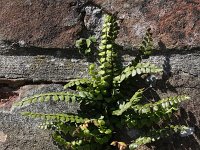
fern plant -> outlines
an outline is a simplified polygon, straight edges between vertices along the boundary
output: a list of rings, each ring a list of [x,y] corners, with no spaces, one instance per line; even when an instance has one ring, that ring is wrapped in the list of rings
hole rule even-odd
[[[92,51],[92,44],[96,43],[96,38],[94,36],[90,36],[90,37],[86,39],[84,38],[82,38],[76,41],[76,44],[75,44],[77,48],[78,48],[80,53],[85,55],[89,55]]]
[[[178,110],[179,103],[190,98],[185,95],[180,95],[159,100],[155,102],[151,101],[145,101],[144,94],[148,91],[148,87],[140,84],[146,79],[142,76],[152,74],[161,73],[162,69],[153,64],[141,62],[143,57],[147,58],[152,54],[153,49],[152,35],[149,28],[143,40],[136,58],[128,66],[124,67],[120,64],[117,46],[114,41],[117,37],[119,27],[114,16],[105,15],[102,30],[102,34],[98,53],[99,57],[98,61],[98,65],[94,64],[90,65],[88,70],[90,77],[88,78],[76,79],[72,80],[63,87],[66,89],[75,89],[75,92],[55,92],[36,95],[24,99],[17,103],[16,106],[21,107],[35,103],[40,103],[52,100],[56,102],[62,101],[79,103],[81,111],[77,114],[67,114],[63,113],[55,114],[48,114],[28,112],[22,112],[23,115],[34,118],[40,118],[45,121],[39,126],[44,129],[49,129],[53,131],[53,138],[59,145],[66,149],[88,150],[107,149],[113,149],[115,147],[121,150],[128,148],[134,149],[141,145],[149,143],[172,134],[182,132],[188,128],[184,126],[174,125],[169,124],[165,127],[156,127],[155,124],[163,122],[169,118],[174,112]],[[119,131],[125,128],[136,129],[143,131],[139,137],[130,142],[121,141],[118,135]]]

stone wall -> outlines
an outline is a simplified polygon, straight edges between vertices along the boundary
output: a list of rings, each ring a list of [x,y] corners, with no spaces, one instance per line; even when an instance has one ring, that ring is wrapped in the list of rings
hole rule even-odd
[[[122,50],[122,56],[125,64],[133,58],[145,32],[148,27],[152,28],[156,51],[149,61],[164,67],[165,70],[164,79],[167,83],[158,85],[164,90],[156,89],[159,94],[163,97],[171,95],[184,94],[190,95],[191,100],[182,104],[182,108],[180,114],[180,118],[175,118],[175,120],[195,128],[195,133],[188,137],[180,139],[179,138],[169,139],[156,144],[155,149],[192,149],[196,150],[200,148],[200,103],[199,99],[200,95],[200,83],[199,79],[200,71],[200,17],[200,5],[199,0],[97,0],[1,0],[0,3],[0,149],[3,150],[54,150],[59,149],[53,143],[51,138],[48,132],[40,130],[36,127],[40,120],[33,120],[19,116],[18,110],[10,110],[13,102],[18,101],[22,98],[33,94],[56,90],[62,91],[62,85],[69,80],[74,78],[87,76],[87,66],[89,63],[78,51],[75,47],[75,41],[80,37],[87,37],[93,33],[99,40],[102,19],[102,15],[106,13],[116,13],[120,26],[120,32],[116,43],[124,47]],[[78,109],[76,105],[69,104],[65,107],[61,104],[48,103],[43,105],[35,105],[25,109],[49,112],[62,110],[68,112]],[[171,140],[175,140],[174,144]]]

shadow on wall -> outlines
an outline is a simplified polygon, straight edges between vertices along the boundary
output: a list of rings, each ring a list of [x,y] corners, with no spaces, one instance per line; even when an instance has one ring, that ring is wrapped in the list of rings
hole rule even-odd
[[[72,58],[79,59],[83,58],[79,52],[75,47],[65,48],[66,49],[58,48],[44,48],[32,46],[21,45],[18,43],[14,43],[7,41],[2,41],[4,42],[3,45],[6,45],[7,48],[5,49],[1,49],[0,54],[0,55],[11,56],[35,56],[40,55],[49,56],[53,56],[59,58],[63,58],[70,59]]]
[[[200,148],[200,128],[198,124],[200,123],[200,122],[198,123],[194,115],[191,111],[187,112],[186,113],[185,109],[181,108],[179,113],[176,117],[174,114],[172,121],[172,123],[179,124],[194,128],[194,133],[190,135],[186,135],[185,137],[181,137],[180,135],[175,135],[170,137],[166,139],[162,139],[152,144],[150,144],[147,146],[152,148],[152,146],[154,150],[199,150]]]
[[[180,135],[175,135],[170,137],[166,139],[163,139],[157,142],[148,145],[149,149],[160,150],[199,150],[200,148],[200,122],[198,122],[193,112],[189,111],[187,113],[185,109],[181,107],[181,108],[178,114],[174,115],[170,122],[172,124],[177,124],[184,125],[190,127],[194,129],[194,133],[190,135],[186,135],[185,137],[181,137]],[[145,94],[149,93],[148,98],[156,100],[160,99],[159,95],[157,94],[157,90],[159,90],[163,93],[167,93],[169,91],[173,93],[178,93],[178,92],[175,87],[174,87],[170,84],[169,80],[172,76],[172,74],[170,62],[170,58],[172,54],[169,52],[167,52],[168,50],[165,45],[161,40],[159,43],[160,49],[162,49],[165,53],[163,54],[165,58],[163,66],[163,71],[162,78],[157,80],[156,81],[156,86],[153,86],[149,88],[147,93]],[[129,49],[125,50],[121,53],[126,54],[128,54],[132,56],[134,56],[132,51]],[[135,48],[134,52],[137,51]],[[157,54],[160,55],[162,55],[161,54]]]
[[[192,132],[182,137],[179,135],[177,135],[171,136],[166,139],[161,139],[161,140],[154,143],[148,145],[149,148],[156,150],[199,150],[200,148],[200,121],[197,121],[197,120],[193,112],[189,111],[187,111],[183,108],[181,107],[179,112],[173,116],[170,122],[172,124],[178,124],[187,126],[194,130],[192,134]],[[161,90],[163,92],[171,91],[172,92],[177,93],[177,90],[172,86],[168,80],[171,76],[172,75],[170,61],[170,54],[166,54],[163,66],[163,72],[162,79],[158,81],[158,87],[157,89]],[[166,50],[166,47],[164,43],[160,42],[159,44],[160,48]],[[154,94],[158,95],[155,93],[154,93]]]

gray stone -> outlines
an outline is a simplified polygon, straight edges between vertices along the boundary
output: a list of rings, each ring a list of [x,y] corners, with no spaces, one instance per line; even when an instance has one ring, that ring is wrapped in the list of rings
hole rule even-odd
[[[42,150],[40,149],[49,150],[57,150],[58,148],[57,146],[53,144],[52,139],[49,133],[49,132],[36,128],[34,120],[25,118],[21,116],[18,114],[14,114],[4,113],[0,112],[0,125],[1,131],[3,131],[7,136],[7,137],[6,141],[2,143],[0,141],[0,149],[3,150],[28,150],[26,149],[35,150]]]
[[[39,129],[38,127],[42,121],[43,120],[37,119],[32,119],[27,117],[21,116],[20,112],[24,112],[28,111],[42,113],[60,113],[61,111],[64,113],[70,112],[71,113],[76,113],[79,108],[77,104],[68,103],[62,102],[56,103],[52,101],[49,102],[33,104],[19,109],[19,108],[13,106],[12,108],[0,107],[0,130],[1,128],[0,134],[3,130],[4,136],[6,135],[6,140],[2,142],[0,140],[0,149],[3,150],[28,150],[26,149],[35,150],[42,150],[40,149],[49,150],[55,150],[60,149],[53,142],[50,132],[46,130]],[[22,87],[17,91],[19,92],[19,96],[16,100],[15,102],[20,100],[25,97],[30,96],[34,94],[38,94],[47,92],[56,91],[63,91],[63,86],[58,84],[45,84],[41,85],[27,85]]]

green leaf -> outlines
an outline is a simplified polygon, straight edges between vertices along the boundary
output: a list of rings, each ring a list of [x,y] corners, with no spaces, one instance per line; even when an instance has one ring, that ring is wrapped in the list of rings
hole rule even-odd
[[[122,74],[120,78],[120,81],[122,81],[126,78],[126,74]]]
[[[70,98],[67,94],[65,97],[65,101],[68,102],[70,101]]]
[[[102,63],[105,62],[106,58],[100,58],[100,62]]]
[[[101,52],[100,51],[99,56],[105,56],[106,54],[106,52]]]
[[[75,86],[84,85],[89,85],[90,83],[89,79],[85,78],[81,78],[83,79],[78,79],[72,80],[64,86],[64,90],[65,89]],[[93,65],[89,68],[93,68],[92,67],[94,68],[96,66]]]
[[[101,40],[101,42],[104,46],[107,42],[107,40]]]
[[[83,38],[82,38],[78,40],[77,39],[75,46],[80,49],[82,44],[83,44]]]
[[[133,77],[137,74],[136,70],[132,70],[132,77]]]
[[[91,40],[90,39],[86,39],[87,48],[88,46],[89,48],[91,44]]]
[[[159,109],[157,105],[155,105],[154,107],[153,105],[153,110],[155,111],[159,111],[157,110]]]
[[[40,102],[44,102],[44,97],[42,96],[40,97],[39,97],[38,101]]]
[[[107,44],[106,47],[108,49],[110,49],[114,46],[111,44]]]
[[[141,98],[143,91],[143,89],[141,89],[137,91],[132,97],[129,101],[129,102],[122,104],[119,106],[119,109],[112,112],[112,115],[117,115],[118,116],[123,115],[121,114],[132,107],[130,106],[132,106],[138,102],[139,102],[139,101]]]
[[[54,101],[58,101],[59,99],[57,95],[53,95],[53,99]]]
[[[102,70],[98,72],[100,75],[104,75],[106,73],[104,72],[106,71]]]
[[[99,49],[102,50],[106,49],[106,46],[105,45],[101,45],[100,44]]]
[[[89,39],[93,42],[94,42],[95,44],[96,40],[95,36],[90,36]]]
[[[129,145],[129,149],[132,150],[134,150],[139,146],[135,143],[133,143]]]
[[[150,68],[146,68],[146,73],[150,73],[151,72]]]
[[[45,101],[49,101],[51,97],[49,96],[51,95],[47,95],[45,98]]]
[[[141,70],[141,73],[145,73],[146,72],[145,68],[142,67],[140,70]]]
[[[76,96],[71,96],[70,98],[72,103],[74,103],[76,100]]]
[[[142,73],[140,69],[141,68],[137,68],[136,70],[137,74],[141,74]]]
[[[29,102],[34,103],[38,102],[39,99],[38,98],[34,98]]]
[[[82,91],[78,93],[80,94],[79,95],[84,98],[86,97],[86,93]]]
[[[61,101],[64,101],[65,98],[64,95],[60,95],[59,98]]]

